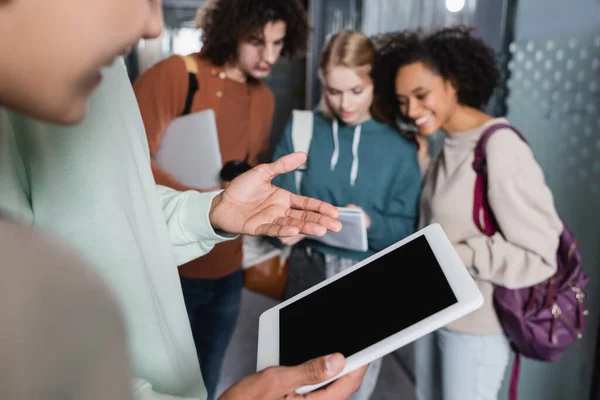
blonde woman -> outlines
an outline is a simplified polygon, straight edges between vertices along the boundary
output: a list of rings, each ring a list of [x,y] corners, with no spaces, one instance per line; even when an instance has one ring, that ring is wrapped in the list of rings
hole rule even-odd
[[[329,246],[300,236],[282,239],[283,243],[293,246],[290,258],[290,272],[285,297],[290,297],[349,267],[412,233],[415,227],[421,179],[415,144],[401,136],[395,129],[373,119],[377,112],[373,105],[373,81],[371,73],[375,60],[375,50],[371,41],[360,32],[344,31],[333,36],[324,48],[320,64],[320,75],[323,89],[321,104],[313,114],[313,132],[309,150],[307,166],[301,182],[300,193],[325,201],[337,206],[360,208],[365,214],[368,238],[368,251],[360,252]],[[352,399],[368,399],[374,389],[380,363],[373,363],[360,390]],[[291,120],[274,153],[275,158],[294,152]],[[291,191],[297,191],[294,173],[275,177],[274,184]]]

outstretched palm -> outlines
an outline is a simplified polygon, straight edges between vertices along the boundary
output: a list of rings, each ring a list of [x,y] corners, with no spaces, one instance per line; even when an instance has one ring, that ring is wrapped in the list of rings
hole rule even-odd
[[[324,235],[327,230],[337,231],[341,230],[341,224],[336,219],[340,213],[337,208],[327,203],[315,199],[297,195],[276,187],[270,183],[275,176],[295,170],[306,161],[306,155],[302,153],[294,153],[283,157],[270,164],[262,164],[245,173],[232,181],[225,191],[215,198],[210,217],[213,227],[229,232],[242,234],[286,237],[300,234],[320,236]]]

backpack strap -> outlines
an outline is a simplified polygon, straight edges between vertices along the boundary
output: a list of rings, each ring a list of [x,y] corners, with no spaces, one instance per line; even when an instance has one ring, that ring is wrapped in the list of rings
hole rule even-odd
[[[292,117],[292,140],[294,152],[303,152],[308,155],[313,132],[313,112],[305,110],[293,110]],[[295,177],[297,193],[300,194],[300,187],[304,171],[306,171],[306,163],[295,171]]]
[[[487,236],[491,236],[498,231],[497,223],[491,209],[487,196],[487,191],[488,187],[485,149],[490,137],[496,132],[502,129],[509,129],[513,131],[527,144],[525,137],[511,125],[506,123],[496,123],[485,129],[476,145],[474,152],[474,159],[472,166],[477,175],[474,189],[473,220],[479,230]]]
[[[513,131],[527,144],[527,140],[516,128],[509,124],[503,123],[498,123],[490,126],[484,131],[476,145],[474,152],[474,159],[472,166],[477,175],[474,190],[473,220],[479,230],[487,236],[491,236],[499,230],[498,226],[488,201],[487,194],[488,185],[487,176],[486,156],[485,152],[487,143],[492,135],[496,132],[502,129],[509,129]],[[510,377],[508,400],[517,400],[518,396],[518,387],[521,363],[520,353],[513,347],[515,356]]]
[[[508,400],[517,400],[518,396],[518,386],[520,373],[521,359],[519,352],[515,351],[515,356],[511,373],[510,382],[509,387]]]
[[[188,75],[188,89],[186,97],[185,104],[184,108],[180,116],[186,115],[190,113],[193,100],[195,94],[199,88],[197,77],[198,69],[198,65],[194,55],[188,55],[184,56],[181,56],[185,64]]]

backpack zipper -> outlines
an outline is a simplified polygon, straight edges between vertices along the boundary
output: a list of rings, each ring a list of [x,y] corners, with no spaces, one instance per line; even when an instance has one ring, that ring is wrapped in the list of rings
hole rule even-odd
[[[573,281],[569,285],[575,294],[577,302],[577,321],[579,330],[583,325],[583,318],[589,314],[589,311],[585,309],[583,303],[585,298],[585,294]]]
[[[581,331],[573,326],[573,324],[564,317],[562,311],[560,307],[557,303],[553,303],[552,310],[553,319],[551,323],[550,335],[550,339],[551,343],[556,344],[557,340],[555,334],[556,324],[559,319],[570,331],[573,335],[577,337],[577,339],[582,339],[583,335]]]

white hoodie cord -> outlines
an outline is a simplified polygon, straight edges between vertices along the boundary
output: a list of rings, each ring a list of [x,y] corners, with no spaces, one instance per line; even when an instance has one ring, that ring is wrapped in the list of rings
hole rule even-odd
[[[351,168],[350,176],[350,180],[351,186],[354,186],[357,177],[359,165],[358,149],[360,141],[361,131],[361,125],[356,125],[354,132],[354,136],[352,146],[352,152],[353,160]],[[339,157],[339,136],[338,131],[339,125],[337,119],[334,119],[332,125],[333,136],[334,144],[334,150],[331,158],[330,165],[330,170],[333,171],[337,164]]]
[[[339,146],[338,127],[338,123],[337,118],[333,120],[332,128],[333,132],[334,148],[330,163],[330,169],[332,172],[335,168],[337,164],[339,157]]]
[[[358,147],[359,147],[361,132],[361,125],[357,125],[355,129],[352,147],[353,160],[351,168],[351,172],[350,177],[351,186],[354,186],[357,177],[359,165]]]

